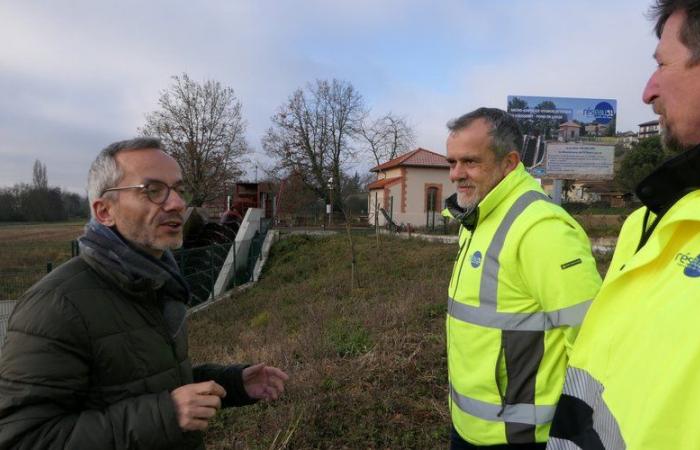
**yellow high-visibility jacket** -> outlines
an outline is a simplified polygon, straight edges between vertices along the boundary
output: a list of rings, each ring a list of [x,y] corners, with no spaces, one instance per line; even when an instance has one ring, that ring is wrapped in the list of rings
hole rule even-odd
[[[645,244],[637,251],[643,229],[657,218],[652,212],[646,221],[647,207],[635,211],[623,225],[614,256],[602,287],[583,323],[567,372],[566,383],[552,429],[552,438],[547,449],[666,450],[683,450],[700,449],[700,381],[700,190],[695,190],[682,197],[663,215]],[[667,186],[672,186],[677,180],[669,180]]]
[[[450,283],[446,325],[451,419],[461,438],[475,445],[545,442],[564,379],[568,351],[571,347],[582,319],[601,282],[586,234],[574,219],[560,207],[552,203],[520,163],[479,204],[475,212],[466,216],[454,207],[455,197],[448,198],[446,214],[461,221],[459,247]]]

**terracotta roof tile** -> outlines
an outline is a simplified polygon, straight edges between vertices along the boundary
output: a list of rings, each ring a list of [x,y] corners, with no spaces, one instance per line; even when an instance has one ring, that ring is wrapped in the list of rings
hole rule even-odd
[[[423,148],[417,148],[417,149],[399,156],[393,159],[371,169],[372,172],[376,172],[400,166],[426,167],[449,168],[449,164],[444,155],[439,154]]]
[[[392,184],[402,179],[402,177],[392,177],[374,181],[368,185],[368,190],[384,188],[383,187],[389,184]]]

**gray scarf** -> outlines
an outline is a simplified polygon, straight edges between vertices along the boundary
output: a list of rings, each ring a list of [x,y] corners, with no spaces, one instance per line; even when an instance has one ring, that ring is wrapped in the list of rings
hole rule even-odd
[[[131,291],[136,292],[144,291],[148,289],[160,290],[162,294],[162,301],[161,308],[170,333],[173,338],[179,334],[185,321],[186,305],[189,301],[190,295],[189,288],[176,263],[170,251],[166,250],[161,259],[157,259],[129,245],[125,239],[112,229],[103,225],[93,219],[85,226],[85,234],[78,239],[81,254],[101,266],[122,285]]]

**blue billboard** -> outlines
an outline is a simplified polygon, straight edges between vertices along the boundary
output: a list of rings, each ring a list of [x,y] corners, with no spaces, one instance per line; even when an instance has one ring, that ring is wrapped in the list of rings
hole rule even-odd
[[[524,96],[508,95],[508,112],[518,120],[525,134],[539,136],[543,134],[546,140],[559,138],[559,126],[569,121],[571,129],[579,126],[578,136],[582,138],[586,136],[614,136],[616,131],[617,100],[611,99],[602,99],[555,97]]]
[[[617,101],[613,99],[600,99],[509,95],[507,111],[517,120],[525,136],[521,157],[527,168],[535,167],[543,161],[545,143],[549,141],[570,142],[595,141],[604,136],[615,136],[616,130]]]

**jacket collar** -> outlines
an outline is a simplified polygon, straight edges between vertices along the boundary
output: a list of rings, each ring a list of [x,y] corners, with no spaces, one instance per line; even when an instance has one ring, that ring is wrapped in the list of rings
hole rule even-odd
[[[687,194],[700,188],[700,145],[699,145],[672,158],[665,162],[644,179],[638,185],[635,192],[637,196],[650,211],[657,215],[663,215],[679,200]]]

